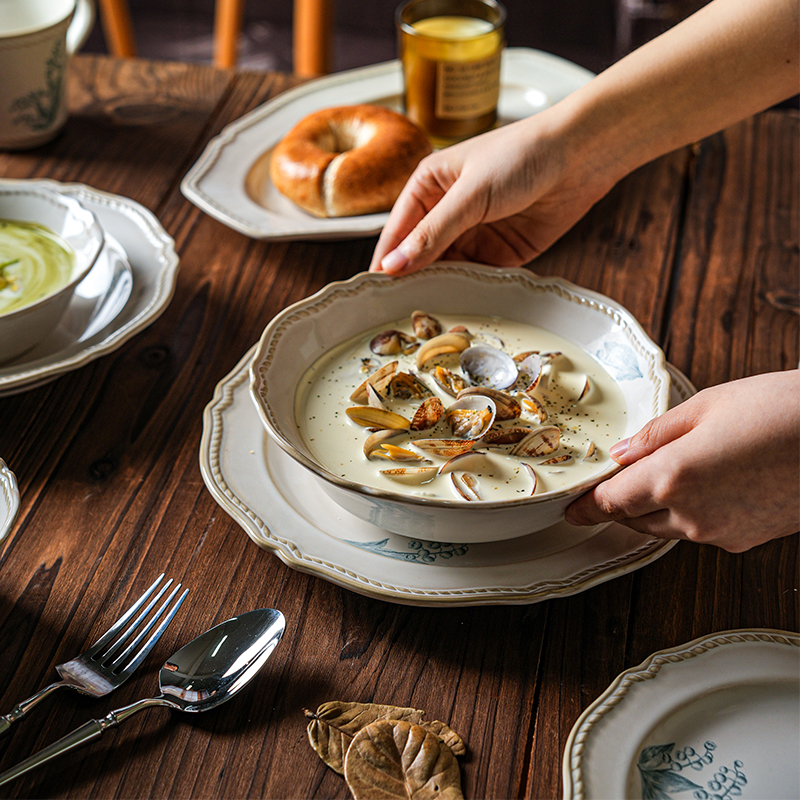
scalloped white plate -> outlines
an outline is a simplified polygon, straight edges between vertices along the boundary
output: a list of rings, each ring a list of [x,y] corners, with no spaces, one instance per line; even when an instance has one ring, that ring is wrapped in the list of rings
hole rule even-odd
[[[6,539],[16,520],[20,505],[20,496],[15,476],[1,458],[0,460],[0,544]]]
[[[36,182],[73,197],[96,215],[107,236],[107,242],[95,267],[79,286],[58,328],[34,348],[15,360],[0,364],[0,397],[36,387],[113,351],[160,316],[172,298],[179,262],[172,239],[150,211],[130,199],[92,189],[82,184],[65,184],[47,180]]]
[[[563,760],[564,797],[568,800],[598,800],[602,798],[641,798],[649,800],[733,798],[775,800],[800,797],[800,634],[768,629],[726,631],[702,637],[681,646],[656,652],[640,665],[621,674],[579,718],[568,737]]]
[[[217,220],[248,236],[265,239],[311,239],[332,240],[373,235],[380,231],[388,217],[386,213],[341,218],[319,219],[306,213],[278,192],[269,180],[268,167],[272,149],[295,124],[312,112],[328,107],[357,103],[377,103],[401,112],[403,79],[399,60],[326,76],[285,92],[233,122],[209,143],[201,156],[182,181],[181,190],[189,200]],[[509,48],[503,54],[498,112],[500,124],[527,117],[558,101],[589,81],[595,75],[578,65],[550,54],[526,48]]]
[[[510,541],[474,544],[444,544],[406,538],[381,529],[348,513],[322,492],[314,478],[287,455],[265,434],[249,392],[249,367],[254,347],[217,386],[212,400],[205,409],[199,462],[206,486],[222,508],[238,522],[253,541],[276,554],[286,565],[318,576],[356,592],[389,601],[420,605],[454,606],[465,605],[527,603],[574,594],[645,565],[667,552],[676,542],[646,537],[617,524],[578,529],[565,523]],[[686,378],[670,366],[673,388],[671,402],[677,405],[696,391]]]

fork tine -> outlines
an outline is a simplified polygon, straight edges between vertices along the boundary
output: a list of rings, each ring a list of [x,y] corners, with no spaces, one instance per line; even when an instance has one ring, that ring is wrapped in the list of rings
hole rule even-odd
[[[144,593],[90,648],[86,651],[85,655],[89,657],[93,657],[104,647],[111,642],[116,635],[136,613],[147,600],[165,576],[162,572]]]
[[[138,667],[162,635],[172,620],[188,594],[188,589],[185,589],[181,595],[167,612],[163,619],[147,640],[129,662],[125,664],[117,673],[121,677],[129,674]],[[129,645],[111,664],[111,669],[116,672],[119,666],[129,654],[131,654],[152,628],[167,608],[182,586],[178,583],[148,624]]]

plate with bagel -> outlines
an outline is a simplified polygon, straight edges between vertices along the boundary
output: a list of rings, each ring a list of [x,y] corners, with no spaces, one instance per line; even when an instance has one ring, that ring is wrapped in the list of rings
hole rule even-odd
[[[407,162],[403,168],[409,172],[428,150],[391,127],[380,127],[374,143],[394,142],[398,149],[388,157],[378,147],[371,160],[347,164],[349,152],[332,152],[342,147],[332,147],[324,166],[332,163],[331,175],[351,177],[344,187],[329,186],[331,194],[345,195],[342,205],[346,215],[336,216],[337,208],[326,208],[324,198],[312,197],[300,186],[291,199],[275,185],[284,179],[273,164],[275,150],[286,152],[284,140],[300,126],[313,123],[318,113],[338,112],[343,107],[378,107],[381,121],[384,108],[401,115],[403,83],[400,61],[393,61],[326,76],[285,92],[243,116],[213,138],[181,183],[182,194],[206,213],[235,230],[253,238],[276,240],[337,240],[377,235],[387,220],[388,211],[370,212],[370,205],[350,202],[353,197],[361,199],[379,191],[378,183],[387,181],[380,162]],[[561,100],[593,78],[592,72],[557,56],[526,48],[508,48],[503,54],[498,112],[499,125],[527,117]],[[365,129],[374,129],[375,122],[349,118],[336,121],[352,151],[362,146]],[[302,165],[293,171],[303,173]]]

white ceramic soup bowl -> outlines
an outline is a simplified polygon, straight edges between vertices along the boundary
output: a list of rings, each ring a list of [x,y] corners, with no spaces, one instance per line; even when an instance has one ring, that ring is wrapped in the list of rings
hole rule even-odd
[[[9,360],[24,353],[55,329],[65,312],[77,286],[92,268],[104,244],[103,231],[94,215],[73,198],[60,194],[54,186],[44,181],[0,180],[0,220],[36,223],[61,236],[71,247],[75,255],[73,267],[68,279],[43,296],[28,304],[0,314],[0,362]],[[6,258],[13,254],[1,253]]]
[[[320,488],[348,512],[385,530],[423,540],[471,543],[509,539],[543,529],[563,520],[566,507],[577,497],[621,468],[612,461],[588,479],[562,489],[503,501],[484,500],[469,502],[416,496],[373,488],[336,475],[318,462],[297,427],[295,395],[304,373],[314,362],[337,345],[394,320],[404,318],[420,308],[432,314],[493,316],[537,325],[572,342],[596,360],[618,385],[624,402],[623,436],[631,436],[652,418],[667,411],[670,381],[662,351],[651,341],[634,318],[613,300],[557,278],[541,278],[524,269],[501,269],[465,263],[442,262],[400,279],[374,273],[362,273],[347,281],[330,284],[312,296],[290,306],[273,319],[263,333],[251,363],[251,395],[266,431],[285,452],[317,478]]]

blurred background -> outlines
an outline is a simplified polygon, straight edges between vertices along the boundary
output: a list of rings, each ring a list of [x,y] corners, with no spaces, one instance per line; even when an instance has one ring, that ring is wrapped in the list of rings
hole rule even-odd
[[[508,12],[507,33],[508,45],[531,47],[558,55],[597,73],[626,53],[669,27],[701,6],[706,0],[558,0],[502,0]],[[212,62],[215,0],[128,0],[138,54],[144,58],[205,62]],[[335,0],[332,47],[332,71],[340,71],[396,58],[394,13],[399,0]],[[292,71],[293,4],[270,2],[266,0],[246,0],[238,50],[238,67],[244,69]],[[85,52],[105,53],[111,51],[99,20],[86,47]]]

